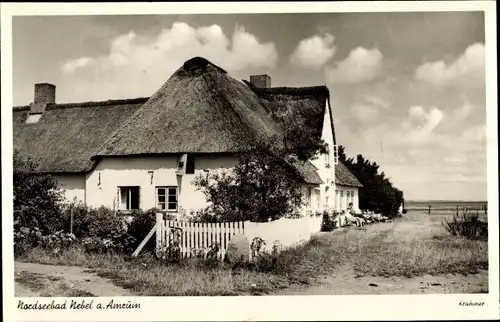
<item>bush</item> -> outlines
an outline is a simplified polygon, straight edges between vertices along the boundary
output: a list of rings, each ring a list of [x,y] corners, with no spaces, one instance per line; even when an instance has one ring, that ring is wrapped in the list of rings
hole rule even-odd
[[[333,214],[331,214],[327,211],[324,211],[322,217],[321,231],[323,232],[327,232],[331,231],[336,228],[336,223],[333,219]]]
[[[97,208],[88,207],[80,203],[71,203],[66,206],[63,212],[63,220],[65,228],[68,232],[70,228],[71,214],[73,215],[73,232],[77,238],[90,237],[115,238],[126,233],[128,224],[125,216],[104,206]]]
[[[81,239],[82,245],[87,252],[103,253],[108,251],[128,253],[133,251],[152,228],[155,217],[152,210],[144,213],[141,211],[134,211],[128,216],[112,210],[104,206],[97,208],[88,207],[81,203],[70,203],[64,208],[62,219],[65,227],[69,230],[71,219],[71,215],[73,215],[73,232],[76,237]],[[128,217],[133,217],[130,223]]]
[[[445,220],[443,223],[444,228],[453,236],[460,236],[465,237],[469,239],[488,239],[488,226],[487,222],[481,221],[479,217],[479,212],[475,211],[470,211],[465,209],[460,212],[458,212],[454,215],[452,220],[450,221]]]
[[[141,211],[133,213],[133,218],[128,228],[128,234],[136,240],[136,245],[135,243],[134,248],[138,246],[156,224],[156,217],[157,209],[153,208],[144,212]],[[143,250],[148,251],[154,251],[156,247],[155,239],[151,238],[146,244]]]
[[[52,250],[52,251],[57,252],[66,249],[75,244],[76,238],[74,235],[63,231],[59,231],[53,234],[47,235],[43,235],[41,231],[36,227],[32,229],[24,227],[14,232],[14,254],[16,257],[21,256],[26,253],[26,251],[35,247],[39,247]]]
[[[36,173],[37,164],[33,159],[21,157],[18,151],[14,151],[13,160],[13,191],[14,221],[16,230],[22,227],[37,227],[44,234],[50,234],[61,229],[60,214],[61,214],[60,203],[62,199],[62,193],[57,187],[57,182],[49,175]]]

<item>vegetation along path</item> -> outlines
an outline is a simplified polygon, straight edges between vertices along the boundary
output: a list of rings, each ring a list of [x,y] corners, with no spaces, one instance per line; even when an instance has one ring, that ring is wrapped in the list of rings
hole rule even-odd
[[[129,291],[120,287],[116,286],[110,281],[99,276],[95,273],[80,267],[73,266],[48,265],[35,263],[15,262],[15,296],[24,297],[48,296],[69,297],[83,296],[87,297],[98,296],[133,296]]]

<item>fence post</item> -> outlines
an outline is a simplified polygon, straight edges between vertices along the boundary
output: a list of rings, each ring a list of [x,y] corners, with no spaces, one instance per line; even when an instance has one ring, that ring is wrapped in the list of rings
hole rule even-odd
[[[431,205],[429,205],[428,209],[428,213],[430,216],[431,212]]]
[[[162,225],[163,217],[163,213],[157,213],[156,216],[156,247],[157,251],[161,246],[163,233],[162,232],[163,223]]]

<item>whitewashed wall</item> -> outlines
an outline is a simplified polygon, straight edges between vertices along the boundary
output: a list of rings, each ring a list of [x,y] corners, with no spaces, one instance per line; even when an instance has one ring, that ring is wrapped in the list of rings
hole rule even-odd
[[[205,169],[210,170],[230,169],[237,164],[237,158],[232,156],[195,156],[195,173],[177,176],[175,172],[178,160],[176,156],[156,156],[154,157],[124,157],[120,158],[110,157],[103,158],[92,172],[88,174],[86,181],[86,200],[88,205],[96,207],[103,205],[112,208],[117,205],[117,189],[121,186],[140,186],[140,208],[145,210],[156,207],[156,187],[163,186],[178,186],[178,202],[181,207],[187,210],[204,208],[207,204],[204,194],[200,191],[196,191],[191,181]]]
[[[311,236],[311,218],[307,216],[297,219],[289,219],[283,218],[274,221],[261,223],[256,223],[248,221],[244,223],[244,235],[246,235],[250,242],[256,237],[262,238],[265,242],[264,251],[272,251],[274,241],[278,241],[281,247],[289,247],[302,242],[308,241]]]
[[[64,198],[68,201],[72,201],[74,200],[85,203],[85,174],[53,174],[52,176],[57,182],[58,188],[62,190]]]
[[[320,197],[319,208],[314,203],[313,206],[314,210],[322,210],[326,208],[333,208],[335,204],[334,193],[335,168],[334,159],[334,144],[332,128],[330,117],[331,110],[327,100],[325,110],[322,133],[322,139],[329,145],[329,165],[327,165],[325,155],[319,155],[317,159],[310,161],[318,170],[318,174],[324,183],[319,186]],[[328,192],[328,198],[325,197]]]

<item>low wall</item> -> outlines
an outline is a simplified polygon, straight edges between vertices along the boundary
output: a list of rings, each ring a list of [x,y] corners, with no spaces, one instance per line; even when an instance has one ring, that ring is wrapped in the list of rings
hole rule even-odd
[[[253,238],[258,237],[264,240],[263,250],[268,251],[272,251],[273,245],[275,242],[280,244],[281,248],[289,247],[302,242],[308,241],[311,236],[311,227],[313,226],[311,217],[307,216],[297,219],[287,219],[283,218],[275,221],[261,223],[253,222],[244,222],[244,234],[246,235],[250,242],[252,242]]]
[[[310,230],[311,228],[311,233],[316,233],[321,231],[321,226],[323,217],[323,213],[317,213],[310,215],[310,226],[311,224]]]

